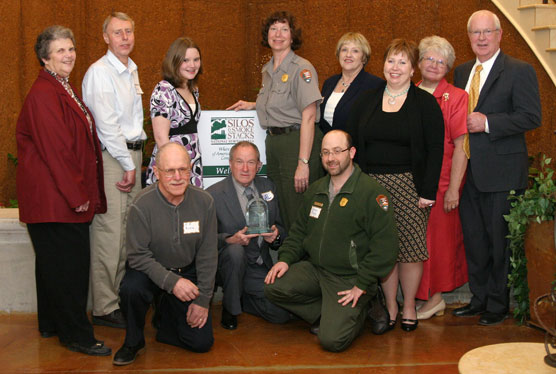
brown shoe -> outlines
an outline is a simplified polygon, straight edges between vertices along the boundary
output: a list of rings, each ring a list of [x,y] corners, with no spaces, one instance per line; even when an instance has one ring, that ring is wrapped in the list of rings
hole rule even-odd
[[[126,329],[126,321],[120,309],[118,309],[106,315],[102,316],[92,316],[92,323],[96,325],[108,326],[109,327]]]

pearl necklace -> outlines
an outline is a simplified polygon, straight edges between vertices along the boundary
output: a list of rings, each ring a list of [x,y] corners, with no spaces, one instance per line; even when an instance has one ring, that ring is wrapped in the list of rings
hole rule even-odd
[[[406,94],[408,91],[410,87],[409,85],[405,90],[398,94],[391,94],[389,91],[387,86],[385,86],[385,91],[386,95],[390,97],[387,102],[391,105],[395,105],[396,101],[396,98]]]

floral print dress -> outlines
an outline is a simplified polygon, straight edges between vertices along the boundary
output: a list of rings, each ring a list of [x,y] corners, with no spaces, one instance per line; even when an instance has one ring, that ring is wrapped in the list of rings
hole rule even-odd
[[[187,150],[191,159],[191,169],[190,184],[202,188],[203,186],[201,157],[197,127],[201,111],[198,99],[199,94],[197,89],[192,93],[195,101],[195,111],[193,112],[188,104],[171,83],[163,79],[156,85],[151,96],[150,103],[150,108],[151,118],[162,116],[170,121],[170,125],[169,140],[183,145]],[[155,163],[155,157],[159,147],[155,145],[147,171],[146,185],[150,185],[158,181],[153,171],[153,167]]]

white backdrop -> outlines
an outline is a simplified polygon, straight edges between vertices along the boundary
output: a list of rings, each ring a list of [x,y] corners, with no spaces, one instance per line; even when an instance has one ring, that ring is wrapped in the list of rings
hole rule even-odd
[[[198,126],[198,130],[203,169],[203,181],[204,189],[226,177],[229,172],[229,150],[236,143],[240,141],[249,141],[256,144],[259,149],[263,166],[258,174],[261,175],[266,175],[266,167],[265,144],[266,132],[260,127],[256,111],[214,111],[202,110],[200,120]]]

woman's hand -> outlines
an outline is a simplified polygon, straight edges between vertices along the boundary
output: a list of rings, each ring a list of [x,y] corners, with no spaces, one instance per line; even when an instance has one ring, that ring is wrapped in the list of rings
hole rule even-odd
[[[309,165],[299,161],[295,172],[294,179],[294,187],[296,192],[301,193],[305,192],[308,187],[309,181]]]
[[[89,207],[90,201],[87,201],[87,202],[81,205],[76,208],[75,207],[75,212],[79,213],[81,212],[85,212],[87,211]]]
[[[232,110],[236,111],[243,110],[253,110],[257,107],[255,102],[249,102],[241,100],[239,100],[235,104],[225,109],[228,110]]]
[[[457,190],[453,191],[449,187],[444,196],[444,209],[445,213],[449,213],[451,211],[455,209],[459,206],[459,191]]]
[[[422,209],[433,206],[435,202],[435,200],[429,200],[421,197],[419,198],[418,207]]]

